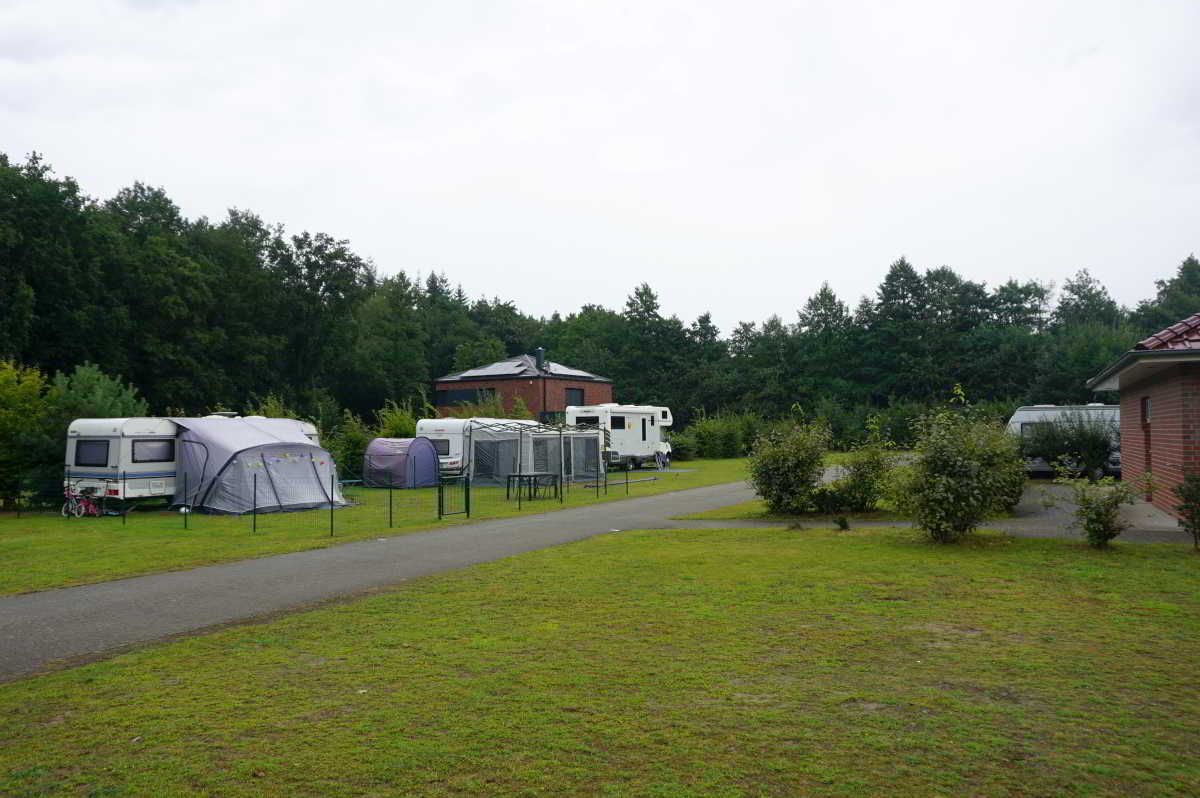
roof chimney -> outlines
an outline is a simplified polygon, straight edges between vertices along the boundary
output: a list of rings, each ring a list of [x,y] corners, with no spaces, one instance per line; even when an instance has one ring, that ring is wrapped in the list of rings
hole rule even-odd
[[[540,371],[545,371],[545,348],[539,346],[535,351],[535,357],[537,369]]]

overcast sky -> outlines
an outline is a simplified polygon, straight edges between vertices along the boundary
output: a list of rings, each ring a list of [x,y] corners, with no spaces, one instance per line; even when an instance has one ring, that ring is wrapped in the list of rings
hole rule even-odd
[[[251,209],[269,221],[346,238],[383,273],[443,270],[472,296],[499,296],[538,316],[595,302],[619,309],[634,286],[646,280],[658,292],[665,311],[689,321],[709,309],[722,330],[776,313],[788,320],[825,279],[852,307],[902,254],[921,269],[943,265],[993,285],[1010,277],[1058,282],[1086,266],[1124,303],[1133,304],[1200,246],[1200,2],[944,3],[773,2],[336,2],[0,0],[0,150],[19,159],[33,149],[100,199],[137,180],[163,187],[189,217],[223,218],[228,207]]]

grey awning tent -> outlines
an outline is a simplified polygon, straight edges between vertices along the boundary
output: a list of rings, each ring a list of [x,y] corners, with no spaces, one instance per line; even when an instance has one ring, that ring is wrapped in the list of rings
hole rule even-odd
[[[439,459],[433,443],[426,437],[412,438],[375,438],[368,444],[363,462],[363,484],[367,487],[416,488],[437,486],[439,470]]]
[[[178,435],[177,456],[178,465],[174,503],[202,511],[233,514],[311,509],[345,505],[337,480],[335,465],[328,451],[316,445],[305,435],[300,423],[290,419],[209,417],[205,418],[171,418],[181,429]]]
[[[515,473],[546,473],[558,475],[563,482],[594,480],[602,474],[602,453],[606,447],[604,431],[596,426],[580,427],[564,425],[549,425],[527,420],[478,420],[469,425],[466,446],[470,452],[468,472],[472,483],[478,485],[505,485],[509,476]]]

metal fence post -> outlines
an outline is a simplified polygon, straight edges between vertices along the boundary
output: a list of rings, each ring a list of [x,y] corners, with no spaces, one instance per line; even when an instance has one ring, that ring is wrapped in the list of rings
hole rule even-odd
[[[331,461],[330,492],[329,490],[330,506],[330,537],[334,537],[334,511],[335,507],[334,494],[335,469]]]
[[[438,520],[442,520],[443,516],[444,502],[444,481],[441,475],[439,474],[437,486],[437,514]]]
[[[122,471],[121,476],[122,524],[125,525],[128,512],[128,499],[127,476],[127,471]]]
[[[471,486],[469,474],[464,477],[464,486],[465,508],[467,518],[470,519]]]
[[[393,480],[389,478],[388,490],[389,506],[389,529],[393,528]]]
[[[252,519],[252,532],[256,534],[257,528],[257,470],[252,474],[253,488]]]
[[[630,469],[627,467],[625,470],[625,492],[627,496],[629,492],[629,479]]]
[[[16,494],[14,502],[16,511],[16,518],[21,519],[21,494],[23,478],[21,475],[17,475]]]

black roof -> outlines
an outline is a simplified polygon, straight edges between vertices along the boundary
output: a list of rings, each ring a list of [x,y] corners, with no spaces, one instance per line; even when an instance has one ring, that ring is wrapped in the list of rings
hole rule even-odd
[[[447,382],[471,380],[502,380],[541,377],[611,383],[611,379],[573,368],[548,360],[543,361],[545,367],[539,370],[536,359],[530,355],[521,355],[508,359],[439,377],[435,382]]]

